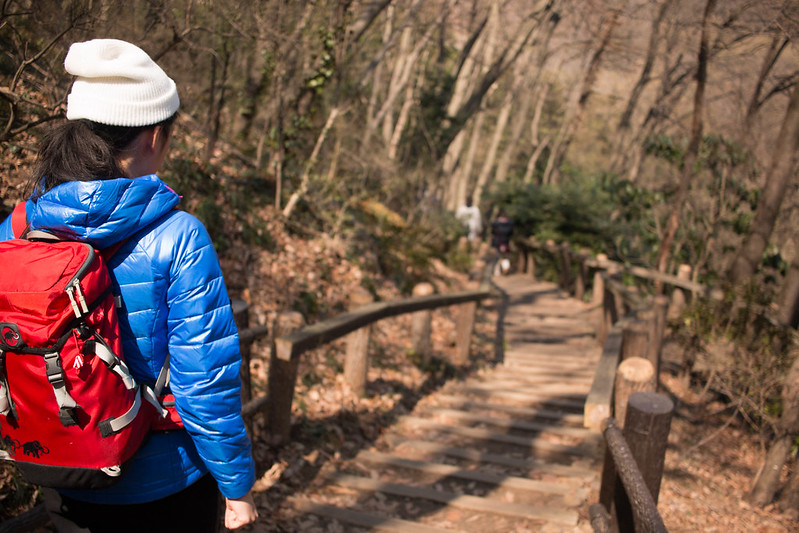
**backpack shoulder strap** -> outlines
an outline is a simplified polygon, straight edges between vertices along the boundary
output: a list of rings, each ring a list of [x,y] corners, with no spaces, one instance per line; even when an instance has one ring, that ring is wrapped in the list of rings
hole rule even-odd
[[[15,206],[11,216],[11,225],[14,238],[18,238],[22,237],[29,227],[26,211],[26,202],[22,201]]]

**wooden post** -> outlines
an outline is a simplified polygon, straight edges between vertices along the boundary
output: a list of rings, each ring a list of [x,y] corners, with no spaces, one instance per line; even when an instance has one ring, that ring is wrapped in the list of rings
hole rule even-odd
[[[656,505],[658,499],[665,459],[665,454],[674,406],[672,401],[664,395],[651,392],[638,392],[630,396],[623,433],[624,438],[651,497]],[[614,502],[614,517],[619,532],[651,530],[651,525],[638,524],[633,514],[632,506],[620,480],[617,479]]]
[[[674,318],[680,315],[687,302],[687,298],[686,291],[680,287],[675,287],[672,292],[671,303],[668,313],[668,317]],[[678,269],[677,278],[684,281],[690,281],[692,269],[690,265],[681,264]]]
[[[457,333],[455,360],[452,363],[456,365],[464,365],[468,363],[470,354],[471,339],[474,327],[477,305],[476,301],[460,304],[458,318],[456,328]],[[470,288],[474,288],[475,283],[470,283]]]
[[[269,401],[266,405],[268,410],[268,442],[272,445],[278,445],[289,441],[291,426],[291,415],[294,392],[297,377],[298,359],[287,361],[282,360],[277,357],[277,351],[274,339],[299,330],[305,323],[304,318],[301,313],[293,311],[278,314],[274,321],[273,328],[273,338],[268,376],[268,395]]]
[[[526,272],[532,280],[535,280],[536,274],[535,269],[535,265],[534,248],[528,248],[526,252],[527,256],[526,267]]]
[[[414,353],[418,355],[423,363],[429,362],[432,350],[431,336],[432,330],[432,311],[428,310],[423,310],[412,313],[410,334],[411,340],[411,347]],[[415,285],[412,295],[416,297],[428,296],[434,293],[434,288],[432,284],[426,282]]]
[[[638,320],[630,320],[625,326],[623,330],[622,355],[622,360],[632,357],[638,357],[647,358],[649,351],[649,331],[645,323]]]
[[[365,395],[368,370],[368,347],[371,327],[367,325],[349,334],[346,343],[346,356],[344,368],[345,379],[350,386],[354,395],[361,396]],[[353,311],[374,301],[372,294],[364,288],[360,287],[350,295],[349,309]]]
[[[251,367],[250,363],[251,357],[251,341],[240,345],[241,359],[240,375],[241,379],[241,395],[242,405],[246,404],[252,397]],[[248,305],[246,301],[239,299],[231,299],[231,307],[236,325],[239,332],[246,330],[249,326],[248,311]]]
[[[593,294],[592,303],[596,305],[601,305],[603,302],[605,291],[603,273],[605,269],[605,264],[608,259],[606,254],[598,254],[596,258],[599,264],[598,268],[595,270],[593,278]]]
[[[634,393],[644,391],[653,393],[655,380],[653,366],[648,360],[641,357],[629,357],[621,362],[617,370],[616,384],[614,404],[614,418],[618,421],[625,420],[626,411],[629,397]]]
[[[527,257],[527,249],[525,245],[521,244],[518,246],[517,261],[517,272],[521,273],[525,273],[527,270],[527,265],[526,261]]]
[[[603,309],[599,331],[597,336],[600,344],[604,344],[613,326],[621,317],[618,316],[615,300],[615,294],[605,287],[603,301]]]
[[[664,295],[655,295],[653,302],[653,310],[655,314],[655,334],[653,339],[650,339],[653,356],[658,362],[656,369],[658,371],[662,354],[663,341],[665,334],[667,319],[667,312],[669,304],[669,298]]]
[[[655,381],[655,391],[658,391],[660,364],[660,351],[662,343],[662,333],[659,328],[659,320],[658,311],[653,308],[643,310],[639,314],[639,319],[643,321],[648,332],[648,349],[645,357],[652,363],[654,369]],[[659,295],[655,298],[661,298]]]
[[[588,270],[586,264],[586,260],[589,255],[589,251],[586,249],[581,249],[579,253],[579,260],[576,284],[575,287],[575,298],[580,301],[584,299],[587,282]]]
[[[565,242],[560,245],[561,265],[561,288],[569,294],[571,291],[571,252],[569,242]]]

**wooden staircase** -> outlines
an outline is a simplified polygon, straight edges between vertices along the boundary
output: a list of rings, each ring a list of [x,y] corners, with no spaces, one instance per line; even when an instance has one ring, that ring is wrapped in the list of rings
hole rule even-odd
[[[481,372],[463,381],[451,382],[418,403],[412,413],[403,417],[370,450],[364,450],[333,471],[322,471],[323,484],[292,499],[293,507],[304,514],[304,531],[472,532],[591,531],[588,515],[589,504],[597,499],[602,454],[600,435],[582,428],[583,406],[601,350],[594,339],[594,320],[590,306],[565,296],[555,285],[535,282],[525,275],[495,278],[501,299],[499,332],[504,364]]]

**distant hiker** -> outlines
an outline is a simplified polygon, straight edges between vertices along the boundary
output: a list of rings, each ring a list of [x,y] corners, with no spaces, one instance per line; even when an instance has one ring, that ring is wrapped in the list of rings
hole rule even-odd
[[[508,216],[506,210],[501,210],[497,218],[492,223],[491,229],[492,235],[492,246],[500,255],[498,263],[499,271],[503,274],[507,274],[510,270],[510,260],[508,256],[510,249],[510,239],[513,233],[514,226],[513,222]]]
[[[463,223],[467,230],[467,238],[469,242],[475,241],[482,231],[482,220],[479,208],[473,204],[473,200],[471,196],[467,197],[465,205],[460,206],[456,213],[456,218]]]
[[[46,509],[57,531],[218,531],[220,491],[225,499],[225,526],[232,530],[256,521],[258,514],[250,491],[256,479],[250,443],[241,414],[239,340],[220,265],[208,232],[197,218],[176,208],[181,198],[156,175],[168,153],[172,129],[180,103],[175,83],[142,49],[121,40],[100,39],[72,44],[65,60],[65,70],[76,77],[67,101],[67,121],[56,126],[43,140],[25,208],[29,228],[88,243],[100,251],[124,241],[108,263],[114,293],[120,300],[121,345],[127,365],[136,380],[152,387],[168,355],[169,388],[184,429],[154,431],[134,456],[117,483],[105,488],[76,490],[45,490]],[[0,242],[13,239],[10,217],[0,224]]]

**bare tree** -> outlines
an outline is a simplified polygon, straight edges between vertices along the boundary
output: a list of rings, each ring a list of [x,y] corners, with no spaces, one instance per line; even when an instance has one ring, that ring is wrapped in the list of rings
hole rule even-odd
[[[788,185],[795,171],[799,146],[799,91],[795,87],[779,133],[776,139],[771,161],[766,174],[766,179],[749,232],[740,250],[727,273],[728,280],[732,283],[739,283],[748,279],[758,270],[764,250],[765,250],[774,227]]]
[[[683,161],[677,191],[672,201],[671,212],[658,251],[655,264],[658,270],[662,272],[666,271],[671,252],[672,245],[680,225],[680,217],[689,189],[694,170],[694,165],[697,158],[702,137],[703,122],[702,117],[704,102],[704,94],[706,90],[709,47],[710,16],[718,0],[706,0],[702,22],[702,29],[697,64],[696,85],[691,132],[691,139]]]
[[[580,86],[579,95],[572,109],[567,112],[566,118],[555,138],[543,177],[543,183],[554,183],[558,182],[559,169],[575,133],[580,128],[585,115],[587,105],[597,79],[601,63],[617,25],[626,0],[619,0],[609,7],[606,14],[607,20],[604,25],[583,76]]]

